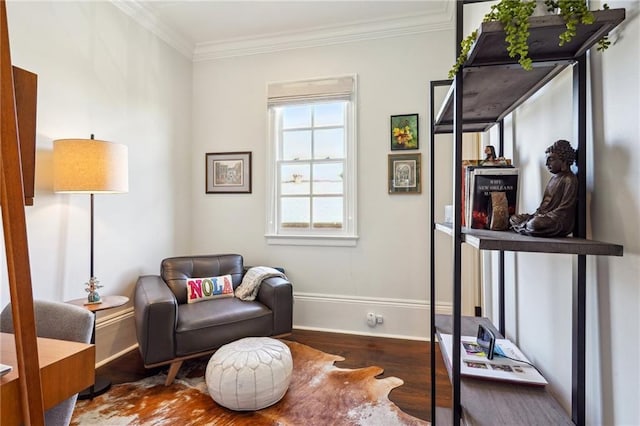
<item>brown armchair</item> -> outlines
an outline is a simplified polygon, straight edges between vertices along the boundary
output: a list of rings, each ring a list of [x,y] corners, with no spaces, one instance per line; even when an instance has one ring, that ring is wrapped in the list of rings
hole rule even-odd
[[[284,336],[291,333],[293,300],[291,283],[280,276],[263,279],[255,301],[244,301],[234,297],[207,300],[196,303],[187,303],[187,279],[231,275],[234,290],[239,286],[246,271],[242,256],[237,254],[194,256],[167,258],[162,261],[160,275],[150,275],[140,276],[137,282],[134,295],[135,319],[137,339],[144,364],[147,368],[171,364],[165,384],[171,384],[184,360],[212,353],[221,346],[244,337]]]

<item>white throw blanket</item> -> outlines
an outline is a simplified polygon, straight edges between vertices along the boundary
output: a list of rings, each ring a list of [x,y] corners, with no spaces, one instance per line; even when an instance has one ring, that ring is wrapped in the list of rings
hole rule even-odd
[[[242,281],[235,291],[235,296],[241,300],[252,301],[256,298],[261,284],[263,280],[272,277],[280,277],[287,279],[285,274],[273,268],[264,266],[251,267],[244,276]]]

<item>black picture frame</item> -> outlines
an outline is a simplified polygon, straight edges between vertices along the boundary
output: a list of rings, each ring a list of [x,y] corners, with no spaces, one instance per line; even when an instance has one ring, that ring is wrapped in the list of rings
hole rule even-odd
[[[252,152],[222,152],[220,153],[205,153],[206,171],[205,176],[206,180],[205,185],[205,190],[207,194],[222,193],[252,193],[251,159]]]
[[[419,115],[417,114],[392,115],[390,118],[390,147],[392,151],[399,150],[414,150],[419,149]]]

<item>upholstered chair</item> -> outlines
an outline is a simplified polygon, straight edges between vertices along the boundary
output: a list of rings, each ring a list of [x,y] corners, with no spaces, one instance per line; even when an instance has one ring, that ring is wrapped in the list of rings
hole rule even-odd
[[[283,336],[291,333],[292,327],[293,296],[292,285],[281,270],[275,272],[267,277],[260,277],[260,285],[251,292],[251,297],[244,297],[242,286],[255,270],[266,267],[245,268],[242,255],[236,254],[220,254],[166,258],[161,262],[159,275],[144,275],[139,277],[135,289],[134,300],[136,331],[141,356],[145,366],[149,368],[170,364],[165,384],[170,386],[184,360],[207,355],[226,344],[245,337]],[[225,281],[229,294],[196,302],[190,301],[188,280],[226,276]]]
[[[60,302],[34,300],[34,307],[36,326],[36,333],[38,337],[48,338],[86,343],[90,343],[94,321],[94,315],[89,311],[78,306]],[[45,411],[45,422],[47,426],[64,426],[69,425],[78,395],[76,394],[66,400]],[[0,331],[6,333],[14,333],[12,312],[10,303],[0,312]]]

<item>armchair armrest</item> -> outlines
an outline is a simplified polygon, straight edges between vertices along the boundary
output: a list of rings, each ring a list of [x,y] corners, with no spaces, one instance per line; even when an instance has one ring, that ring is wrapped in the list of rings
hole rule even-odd
[[[291,333],[292,327],[293,300],[292,289],[292,284],[288,281],[279,277],[271,277],[262,281],[257,297],[258,300],[272,310],[274,318],[273,331],[272,335],[278,335]]]
[[[169,360],[175,358],[175,341],[174,337],[177,320],[177,301],[173,293],[159,275],[146,275],[139,277],[135,287],[134,302],[136,333],[140,351],[145,365],[150,365]]]

